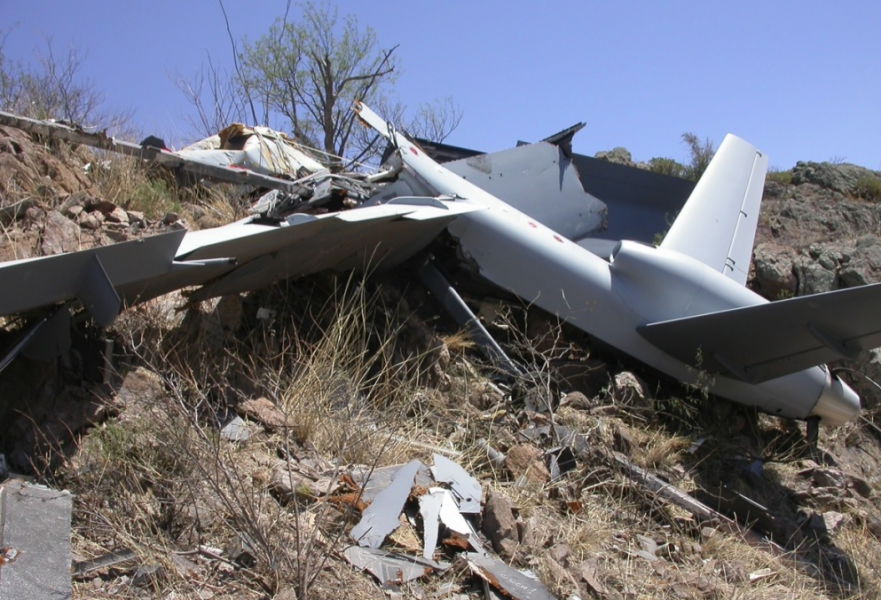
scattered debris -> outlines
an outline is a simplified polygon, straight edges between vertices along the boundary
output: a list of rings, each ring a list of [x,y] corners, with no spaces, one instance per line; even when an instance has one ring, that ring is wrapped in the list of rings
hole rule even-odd
[[[479,553],[467,553],[468,564],[472,571],[506,596],[515,600],[557,600],[540,581],[508,566],[498,560]]]
[[[463,513],[479,513],[482,493],[480,485],[475,479],[456,463],[438,454],[433,454],[434,466],[432,472],[436,481],[449,484],[457,499],[459,511]]]
[[[249,440],[251,435],[250,430],[248,426],[241,417],[236,416],[220,428],[220,435],[225,439],[236,442],[245,442]]]
[[[137,559],[137,555],[132,549],[123,549],[103,554],[92,559],[75,562],[72,566],[72,574],[74,578],[81,578],[97,570]]]
[[[414,478],[422,464],[419,460],[414,460],[397,470],[388,486],[379,493],[369,507],[364,511],[362,519],[352,530],[350,535],[361,547],[379,548],[386,536],[397,528],[399,524],[398,517],[410,493]]]
[[[369,571],[383,584],[390,583],[403,583],[417,579],[433,572],[440,572],[446,570],[451,565],[416,557],[408,556],[367,547],[355,546],[348,546],[344,551],[345,558],[356,568]]]

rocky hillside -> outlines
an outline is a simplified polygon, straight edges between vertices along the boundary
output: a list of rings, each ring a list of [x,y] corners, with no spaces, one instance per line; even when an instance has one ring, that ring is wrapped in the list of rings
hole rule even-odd
[[[881,430],[878,426],[878,392],[854,375],[866,402],[864,418],[839,429],[821,431],[818,450],[807,445],[802,428],[688,389],[584,344],[584,339],[540,313],[500,302],[481,306],[492,332],[528,370],[520,379],[503,384],[425,292],[400,275],[361,281],[323,276],[198,304],[178,292],[127,311],[106,334],[79,320],[71,356],[52,364],[20,358],[0,375],[0,448],[12,470],[74,493],[74,591],[79,598],[539,598],[876,598],[881,596]],[[193,193],[131,161],[48,145],[16,131],[0,128],[0,256],[3,260],[51,254],[148,235],[172,227],[208,226],[234,218],[237,203],[219,191]],[[751,285],[773,299],[879,281],[881,205],[870,202],[872,173],[849,165],[801,163],[791,172],[768,179]],[[460,491],[475,477],[476,513],[433,517],[426,499]],[[376,510],[391,514],[393,532],[379,536],[380,553],[359,550],[352,537],[364,519],[379,532]],[[421,463],[394,504],[373,485],[416,459]],[[876,354],[851,365],[878,379]],[[451,479],[439,472],[446,457],[465,468]],[[13,320],[2,320],[0,344],[21,325]],[[421,561],[433,530],[436,544]],[[467,550],[485,547],[488,559]]]

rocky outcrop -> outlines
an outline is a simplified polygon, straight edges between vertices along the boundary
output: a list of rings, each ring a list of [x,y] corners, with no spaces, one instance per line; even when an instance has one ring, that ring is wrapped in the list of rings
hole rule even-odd
[[[799,161],[792,171],[792,183],[796,185],[807,183],[815,184],[827,189],[850,195],[859,195],[859,185],[861,180],[874,178],[881,179],[881,173],[848,163],[810,162]]]

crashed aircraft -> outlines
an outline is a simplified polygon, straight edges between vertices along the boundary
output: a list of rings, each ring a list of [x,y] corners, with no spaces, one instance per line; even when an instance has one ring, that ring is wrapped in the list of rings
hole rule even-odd
[[[180,232],[64,255],[0,264],[0,289],[7,290],[0,301],[0,315],[22,313],[34,317],[10,357],[47,332],[62,330],[72,302],[80,302],[100,326],[108,326],[123,307],[185,286],[202,286],[190,296],[195,300],[252,290],[282,279],[329,269],[393,268],[421,252],[444,231],[452,239],[464,264],[484,280],[552,314],[601,341],[685,383],[698,383],[703,372],[711,374],[709,392],[786,418],[815,419],[836,427],[859,413],[859,397],[823,363],[881,345],[881,316],[873,308],[881,297],[881,284],[770,303],[745,287],[768,159],[748,143],[729,134],[659,248],[623,240],[607,252],[608,244],[591,245],[590,234],[604,226],[606,206],[582,190],[562,147],[541,143],[513,149],[504,159],[509,173],[522,181],[472,177],[479,185],[431,160],[415,143],[362,104],[354,107],[361,120],[387,139],[396,150],[386,171],[370,177],[335,176],[320,169],[270,187],[285,194],[259,202],[251,217],[223,227],[186,233]],[[477,336],[482,327],[436,268],[422,278]],[[214,157],[194,157],[195,172],[229,168]],[[150,150],[168,163],[186,163],[181,154]],[[324,189],[314,183],[324,176]]]

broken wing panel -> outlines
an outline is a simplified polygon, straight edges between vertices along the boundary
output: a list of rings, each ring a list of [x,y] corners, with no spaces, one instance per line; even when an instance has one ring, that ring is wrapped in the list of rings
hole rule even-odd
[[[230,240],[216,240],[210,245],[191,251],[187,258],[199,257],[230,256],[238,259],[239,266],[192,295],[196,300],[260,288],[281,279],[306,275],[329,269],[340,271],[351,269],[366,270],[397,265],[427,246],[458,214],[478,209],[472,205],[459,202],[447,202],[438,207],[400,204],[369,207],[311,218],[304,218],[299,223],[270,232],[262,232],[252,240],[233,229]]]
[[[747,142],[729,134],[723,141],[711,162],[661,244],[662,248],[674,250],[697,259],[745,286],[757,225],[768,158]]]
[[[106,299],[99,310],[102,322],[108,319],[109,290],[135,286],[139,283],[162,276],[170,271],[175,254],[185,232],[178,231],[137,240],[66,254],[14,261],[0,264],[0,314],[7,315],[22,312],[81,297],[87,302],[103,303],[96,297],[95,282],[99,281],[101,296]]]
[[[852,358],[860,352],[881,345],[881,284],[865,286],[645,325],[639,328],[640,334],[657,347],[684,362],[714,372],[726,372],[751,383],[759,383],[844,357]],[[701,364],[696,365],[698,354]]]
[[[520,146],[506,150],[445,163],[446,168],[535,219],[551,229],[572,240],[579,239],[604,227],[606,215],[606,204],[585,191],[573,163],[566,158],[562,149],[549,143],[538,143]]]

